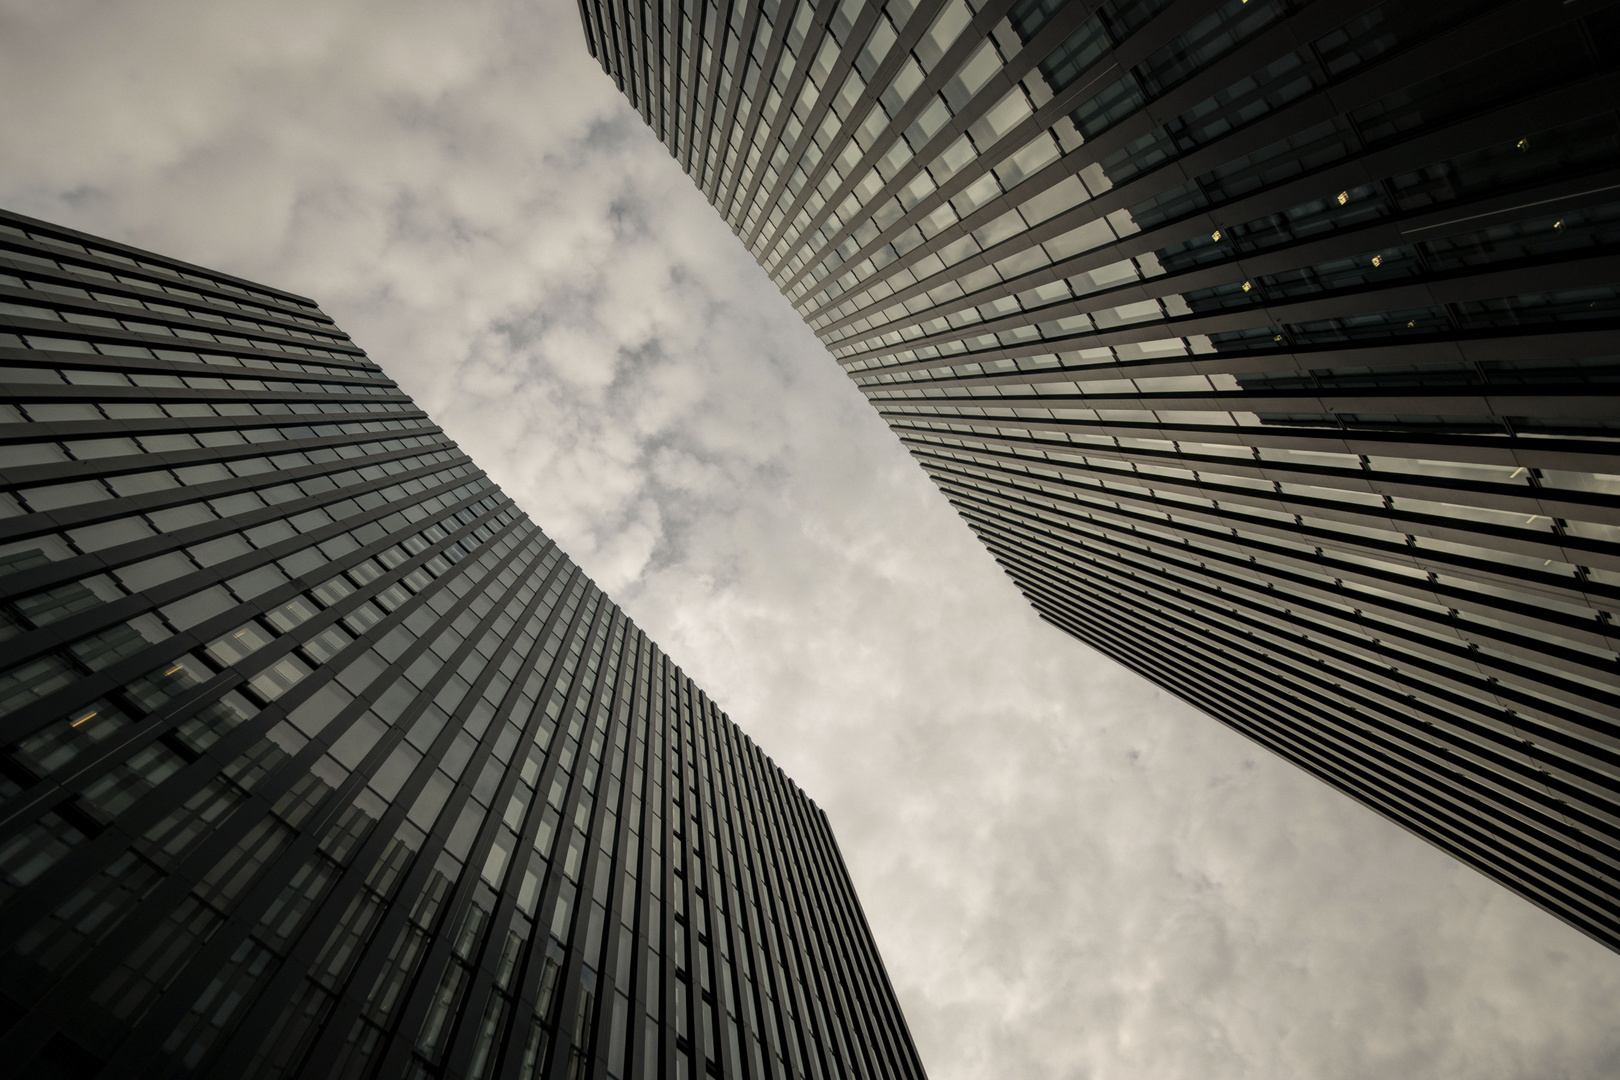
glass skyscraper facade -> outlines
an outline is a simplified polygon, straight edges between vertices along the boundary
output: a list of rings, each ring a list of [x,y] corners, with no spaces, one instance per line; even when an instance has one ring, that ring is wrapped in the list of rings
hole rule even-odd
[[[824,815],[310,300],[18,216],[0,213],[0,1058],[9,1076],[43,1078],[135,1077],[778,1078],[921,1078],[921,1067]]]
[[[1620,329],[1620,8],[1608,0],[887,0],[580,0],[586,40],[603,67],[1044,618],[1617,949],[1620,945]]]

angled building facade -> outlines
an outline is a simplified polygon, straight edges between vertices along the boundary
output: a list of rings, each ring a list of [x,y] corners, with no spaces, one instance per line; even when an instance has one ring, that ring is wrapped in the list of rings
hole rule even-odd
[[[1620,945],[1620,352],[1620,7],[1607,0],[1105,0],[706,0],[664,5],[581,0],[592,53],[1044,618],[1448,851],[1608,945]]]
[[[16,215],[0,214],[0,1033],[0,1061],[28,1078],[152,1077],[763,1078],[921,1078],[922,1070],[823,813],[310,301]]]

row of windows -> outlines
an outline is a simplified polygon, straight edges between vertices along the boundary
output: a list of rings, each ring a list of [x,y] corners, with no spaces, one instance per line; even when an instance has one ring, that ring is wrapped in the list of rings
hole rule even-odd
[[[146,454],[180,451],[200,446],[198,439],[186,433],[76,440],[63,443],[31,443],[18,447],[19,466],[68,460],[69,451],[103,476],[53,484],[47,476],[37,484],[11,488],[0,503],[11,515],[55,511],[100,502],[271,474],[277,471],[324,464],[365,455],[364,444],[349,443],[343,446],[265,456],[248,452],[227,453],[224,459],[155,470]],[[223,517],[260,508],[268,500],[272,505],[399,473],[449,459],[449,450],[436,455],[397,459],[291,485],[275,485],[238,499],[226,499],[218,508]],[[158,514],[162,531],[171,531],[213,516],[184,508],[195,504],[179,494],[161,498],[167,512]],[[251,446],[241,435],[236,438],[207,439],[210,447]],[[425,478],[415,478],[395,493],[415,494],[429,484]],[[470,466],[460,466],[454,476],[470,470]],[[95,547],[121,541],[96,541]],[[243,485],[231,484],[231,490],[243,490]]]
[[[1263,528],[1268,540],[1307,530],[1307,545],[1343,551],[1356,561],[1378,563],[1371,550],[1382,545],[1400,553],[1399,561],[1447,579],[1454,590],[1451,607],[1486,611],[1492,619],[1526,620],[1539,626],[1548,609],[1563,609],[1566,625],[1559,635],[1589,642],[1599,648],[1599,665],[1611,649],[1602,612],[1613,609],[1617,579],[1611,555],[1616,537],[1614,525],[1561,515],[1582,513],[1595,518],[1614,502],[1613,478],[1588,474],[1579,479],[1595,500],[1584,505],[1541,500],[1552,494],[1538,488],[1534,500],[1501,501],[1484,489],[1458,487],[1449,492],[1426,485],[1418,462],[1403,480],[1390,461],[1373,489],[1397,494],[1358,494],[1339,483],[1327,488],[1293,480],[1229,471],[1206,459],[1201,463],[1165,454],[1179,466],[1128,464],[1063,452],[999,421],[1007,437],[992,440],[990,445],[1014,447],[1018,454],[1001,451],[1001,459],[1029,462],[1028,468],[1060,468],[1067,494],[1083,483],[1112,490],[1112,497],[1138,501],[1143,489],[1179,519],[1205,518],[1235,536],[1252,537],[1255,526],[1271,516],[1276,522]],[[953,439],[929,435],[926,445],[960,445],[972,452],[998,422],[993,421]],[[997,454],[980,451],[963,458],[968,475],[999,467]],[[904,437],[918,440],[930,427],[894,418]],[[1504,597],[1512,598],[1519,614],[1506,617],[1496,610]],[[1564,474],[1552,473],[1550,482],[1569,482]]]
[[[1363,306],[1378,306],[1380,298],[1374,291],[1490,267],[1514,265],[1521,269],[1598,253],[1616,244],[1615,220],[1620,204],[1602,203],[1513,222],[1460,231],[1411,244],[1365,247],[1367,240],[1346,234],[1343,245],[1354,253],[1270,274],[1244,270],[1276,261],[1245,255],[1241,229],[1231,229],[1229,245],[1208,244],[1202,251],[1230,260],[1227,282],[1190,290],[1182,281],[1190,275],[1208,281],[1214,264],[1207,256],[1181,273],[1164,274],[1168,267],[1156,257],[1140,257],[1044,286],[919,321],[889,308],[879,317],[890,322],[859,320],[844,334],[828,336],[850,371],[884,371],[918,358],[950,356],[968,351],[1002,353],[1036,340],[1051,341],[1067,353],[1083,347],[1087,331],[1102,332],[1133,323],[1280,304],[1334,292],[1355,293]],[[1495,301],[1511,305],[1518,322],[1551,321],[1569,315],[1595,319],[1612,314],[1606,304],[1592,305],[1597,296],[1564,308],[1531,296]],[[1340,207],[1385,200],[1373,190],[1344,191]],[[1131,296],[1130,303],[1109,305],[1111,298]],[[894,351],[901,342],[917,342],[910,350]],[[1459,309],[1455,319],[1468,319],[1473,313]],[[1194,352],[1199,351],[1196,338],[1185,335]],[[1139,300],[1144,291],[1158,296],[1157,300]]]
[[[284,552],[302,532],[330,533],[334,524],[363,510],[334,505],[333,510],[310,510],[293,521],[277,521],[242,533],[227,532],[200,543],[122,565],[101,574],[18,597],[13,609],[33,627],[56,623],[100,602],[111,603],[125,594],[138,595],[171,582],[186,581],[163,591],[174,598],[159,609],[72,643],[65,653],[27,660],[0,673],[0,716],[15,712],[54,692],[72,672],[72,657],[95,671],[127,658],[129,644],[137,648],[158,644],[174,634],[208,622],[240,603],[279,589],[289,571],[330,556],[342,546],[337,539],[325,539],[320,552],[296,548],[282,557],[279,570],[256,551]],[[4,565],[10,574],[22,574],[49,561],[50,537],[44,545],[27,546],[35,541],[18,541]],[[418,518],[478,491],[481,482],[448,488],[455,478],[446,474],[440,479],[442,493],[416,505]],[[113,543],[133,542],[157,534],[148,517],[120,519]],[[223,564],[234,575],[223,584],[209,584],[218,574],[198,573]],[[179,528],[213,521],[213,512],[199,505],[195,518]],[[366,510],[377,511],[390,504],[381,496]],[[16,633],[26,628],[13,621],[9,632]],[[295,666],[291,674],[301,677],[306,671]],[[400,513],[401,523],[412,515]]]
[[[1543,762],[1584,802],[1595,796],[1601,806],[1608,786],[1592,768],[1592,749],[1569,733],[1600,726],[1613,692],[1604,680],[1570,680],[1557,665],[1531,670],[1500,648],[1490,667],[1497,677],[1487,680],[1472,673],[1464,651],[1438,627],[1429,635],[1401,627],[1427,610],[1443,616],[1445,609],[1410,588],[1392,591],[1325,580],[1313,585],[1308,574],[1278,572],[1275,568],[1242,573],[1241,562],[1207,549],[1193,558],[1138,532],[1125,536],[1099,530],[1106,522],[1075,517],[1064,528],[1062,514],[1019,514],[1032,524],[1047,520],[1048,530],[1016,526],[995,511],[1008,502],[989,493],[969,496],[969,485],[947,485],[971,502],[969,518],[991,535],[992,547],[1005,548],[997,539],[1019,538],[1034,551],[1045,547],[1053,574],[1095,578],[1088,588],[1117,594],[1122,590],[1151,596],[1150,610],[1173,610],[1205,627],[1197,633],[1231,638],[1236,625],[1245,639],[1276,653],[1279,672],[1288,673],[1292,655],[1306,658],[1298,674],[1327,673],[1361,695],[1386,698],[1377,708],[1396,718],[1415,704],[1467,738],[1485,738],[1506,749],[1516,745],[1511,724],[1502,720],[1504,704],[1519,717],[1518,729],[1544,746]],[[1372,639],[1356,612],[1367,609],[1402,615]],[[1027,553],[1012,560],[1015,577],[1043,561]],[[1268,586],[1288,582],[1293,587],[1286,599],[1268,592]],[[1396,656],[1403,671],[1390,666]]]
[[[138,335],[172,337],[187,341],[215,343],[228,346],[271,350],[306,355],[340,358],[346,355],[328,349],[260,339],[250,339],[240,335],[153,322],[146,319],[114,318],[97,315],[66,313],[64,321],[73,326],[121,330]],[[120,354],[109,349],[94,347],[98,343],[66,329],[38,331],[31,327],[24,334],[10,333],[0,340],[0,347],[45,349]],[[12,303],[2,303],[0,312],[15,318],[50,320],[57,315],[52,309]],[[133,347],[118,341],[114,347]]]
[[[100,264],[110,264],[145,271],[130,273],[126,283],[169,293],[190,300],[204,300],[211,306],[233,307],[239,311],[293,321],[309,329],[332,330],[331,322],[312,304],[286,294],[275,294],[224,278],[200,274],[162,261],[140,258],[104,245],[82,243],[51,230],[33,230],[0,221],[0,258],[15,258],[20,248],[4,243],[9,240],[24,241],[66,255],[66,262],[41,261],[37,252],[28,251],[30,265],[64,269],[77,277],[123,281],[105,271]],[[210,291],[206,294],[197,291],[197,286]]]
[[[1214,527],[1206,542],[1251,549],[1258,557],[1251,565],[1262,582],[1304,558],[1309,576],[1324,559],[1335,564],[1325,579],[1394,582],[1425,596],[1440,586],[1449,596],[1447,607],[1473,613],[1502,626],[1518,624],[1524,641],[1569,653],[1594,670],[1606,669],[1615,650],[1606,627],[1620,600],[1615,573],[1565,563],[1592,553],[1567,547],[1567,522],[1546,518],[1540,550],[1525,543],[1515,549],[1490,535],[1523,524],[1523,516],[1504,511],[1491,520],[1488,507],[1413,497],[1386,496],[1188,471],[1162,465],[1150,468],[1094,458],[1071,467],[1054,455],[1046,459],[932,439],[906,433],[929,467],[947,472],[952,483],[1010,485],[1044,504],[1085,506],[1104,515],[1131,508],[1116,526],[1151,533],[1167,514],[1190,530],[1197,521]],[[1454,627],[1437,631],[1451,638]]]
[[[191,308],[105,291],[93,292],[84,288],[10,274],[0,274],[0,286],[46,294],[38,299],[7,294],[10,298],[0,310],[11,317],[26,319],[59,320],[84,326],[131,329],[145,324],[132,320],[121,321],[108,315],[74,311],[56,311],[47,306],[51,301],[59,302],[64,298],[96,301],[112,310],[129,309],[213,323],[321,344],[342,342],[336,335],[318,335],[302,330],[235,316],[229,316],[210,308]]]
[[[391,387],[341,381],[300,382],[282,379],[241,377],[222,374],[172,374],[134,370],[112,371],[101,369],[62,367],[28,367],[0,365],[0,381],[13,384],[26,383],[49,385],[142,387],[147,388],[179,388],[290,394],[354,394],[387,396],[398,391]],[[233,368],[276,370],[270,361],[257,364],[232,357],[211,357],[206,362],[210,369]],[[173,350],[151,350],[146,355],[182,364],[199,362],[196,355]],[[288,365],[283,368],[307,368],[316,374],[327,375],[343,369],[330,369],[313,365]]]

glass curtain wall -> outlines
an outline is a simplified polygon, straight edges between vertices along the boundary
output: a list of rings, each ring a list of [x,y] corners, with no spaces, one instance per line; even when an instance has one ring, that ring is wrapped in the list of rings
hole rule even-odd
[[[782,0],[778,3],[581,1],[589,47],[738,236],[1044,618],[1446,849],[1612,947],[1620,947],[1620,634],[1620,125],[1620,9],[1612,2],[1233,0]]]
[[[0,1056],[27,1077],[429,1078],[922,1077],[916,1054],[823,814],[316,305],[298,296],[0,212]]]

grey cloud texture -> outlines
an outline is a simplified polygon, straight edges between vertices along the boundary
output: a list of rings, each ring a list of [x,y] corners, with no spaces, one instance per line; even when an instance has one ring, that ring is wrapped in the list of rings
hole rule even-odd
[[[1620,958],[1040,622],[585,53],[574,4],[476,2],[0,2],[0,204],[311,294],[828,810],[928,1068],[934,1077],[1242,1078],[1596,1078],[1620,1075]]]

